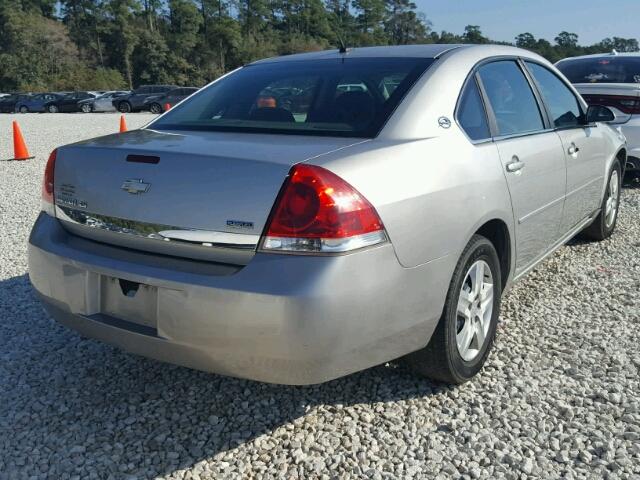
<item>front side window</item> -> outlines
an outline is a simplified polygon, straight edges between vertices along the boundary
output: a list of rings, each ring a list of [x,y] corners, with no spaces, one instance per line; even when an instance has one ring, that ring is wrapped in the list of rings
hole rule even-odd
[[[559,62],[556,66],[569,80],[572,83],[631,83],[640,84],[640,56],[628,56],[613,56],[569,59]]]
[[[517,63],[511,60],[491,62],[480,67],[479,74],[497,123],[498,135],[509,135],[533,132],[544,129],[544,123],[536,99],[526,78]]]
[[[480,94],[475,79],[471,78],[466,84],[460,99],[457,115],[460,125],[470,138],[475,141],[485,139],[490,137],[490,133],[486,115]]]
[[[260,63],[247,66],[209,86],[167,113],[153,125],[153,129],[178,130],[200,130],[361,137],[372,137],[376,135],[409,89],[434,59],[412,58],[348,58]]]
[[[525,62],[529,70],[536,81],[546,104],[550,111],[555,127],[572,127],[581,125],[583,122],[583,114],[577,99],[573,93],[556,75],[546,68],[536,63],[530,62]]]

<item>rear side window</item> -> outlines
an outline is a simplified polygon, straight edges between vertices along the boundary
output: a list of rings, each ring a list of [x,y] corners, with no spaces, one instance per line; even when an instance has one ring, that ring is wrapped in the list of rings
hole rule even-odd
[[[633,83],[640,84],[640,56],[636,57],[612,56],[606,57],[582,58],[563,60],[555,66],[568,78],[571,83]]]
[[[540,89],[545,102],[551,113],[552,118],[555,127],[570,127],[582,125],[583,114],[577,99],[573,93],[556,75],[546,68],[538,64],[531,62],[526,62],[527,67],[536,81]]]
[[[466,84],[460,99],[457,115],[458,122],[470,139],[475,141],[490,138],[490,133],[486,115],[482,101],[475,78],[471,78]]]
[[[203,130],[264,133],[361,137],[374,137],[418,78],[434,60],[426,58],[346,58],[324,59],[262,63],[247,66],[201,90],[196,100],[189,99],[167,113],[152,126],[156,129],[179,130]]]
[[[526,78],[520,68],[515,61],[506,60],[493,62],[480,67],[479,72],[481,79],[496,120],[499,135],[508,135],[519,134],[537,131],[544,129],[544,123],[536,99]]]

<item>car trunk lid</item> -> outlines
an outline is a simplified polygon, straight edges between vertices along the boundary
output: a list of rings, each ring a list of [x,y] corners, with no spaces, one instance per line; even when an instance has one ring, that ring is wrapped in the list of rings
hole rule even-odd
[[[156,253],[245,265],[252,258],[271,209],[291,165],[364,141],[359,139],[277,135],[238,134],[219,132],[165,132],[143,129],[90,140],[59,148],[55,171],[55,190],[56,214],[66,228],[75,234],[103,242]]]

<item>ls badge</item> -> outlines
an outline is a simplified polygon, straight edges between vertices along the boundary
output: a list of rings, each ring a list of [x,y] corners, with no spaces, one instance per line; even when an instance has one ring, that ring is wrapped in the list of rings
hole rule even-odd
[[[142,194],[147,192],[151,184],[145,182],[141,179],[129,179],[122,184],[121,189],[131,194]]]

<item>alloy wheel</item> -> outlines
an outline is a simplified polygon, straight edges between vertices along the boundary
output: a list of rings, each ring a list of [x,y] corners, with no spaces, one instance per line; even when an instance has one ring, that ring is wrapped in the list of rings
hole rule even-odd
[[[608,190],[608,196],[605,203],[605,224],[606,228],[611,228],[616,218],[618,208],[619,186],[619,175],[617,170],[613,170],[609,181]]]
[[[465,276],[459,295],[457,307],[457,320],[456,341],[459,353],[464,361],[471,361],[477,357],[484,345],[490,328],[494,302],[494,291],[493,276],[489,265],[483,260],[479,260],[472,264]]]

